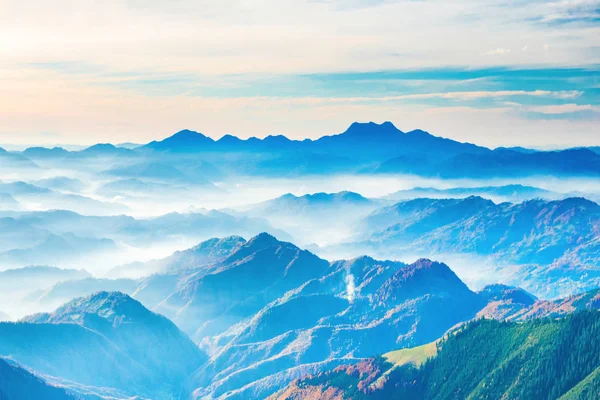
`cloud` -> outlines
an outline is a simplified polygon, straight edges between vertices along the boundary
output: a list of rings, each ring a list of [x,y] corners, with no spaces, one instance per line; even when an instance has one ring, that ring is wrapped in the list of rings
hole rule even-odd
[[[557,1],[550,1],[545,3],[543,8],[544,12],[540,17],[540,21],[544,23],[555,25],[579,23],[597,23],[600,18],[600,0],[559,0]]]
[[[355,296],[356,288],[355,283],[355,279],[353,275],[349,273],[345,278],[346,288],[346,296],[347,300],[351,303],[353,303]]]
[[[536,132],[556,126],[524,118],[515,121],[505,112],[514,108],[501,102],[521,103],[525,106],[545,106],[551,103],[598,104],[598,91],[591,89],[599,80],[600,53],[597,49],[598,28],[590,24],[597,1],[586,0],[410,1],[360,0],[266,0],[258,2],[239,0],[120,1],[66,0],[43,2],[32,0],[0,0],[0,88],[0,132],[10,132],[15,141],[40,140],[39,132],[57,132],[69,142],[94,142],[126,137],[134,142],[172,133],[174,126],[195,126],[216,135],[232,132],[244,136],[283,132],[299,138],[341,131],[353,119],[406,121],[413,128],[443,129],[441,134],[484,144],[498,140],[521,140],[524,132],[541,141]],[[497,126],[511,124],[521,127],[520,134],[481,135],[482,126],[492,132]],[[577,120],[583,136],[589,134],[589,126]],[[443,115],[444,120],[432,121],[430,114]],[[557,136],[557,140],[576,139]]]
[[[376,97],[304,97],[285,99],[281,99],[281,101],[292,103],[305,103],[309,104],[326,103],[354,103],[377,102],[392,102],[406,100],[428,100],[435,99],[458,100],[466,101],[469,100],[477,100],[491,98],[502,98],[516,96],[544,97],[560,99],[572,99],[580,96],[581,92],[576,90],[570,91],[559,91],[555,92],[542,90],[528,91],[518,91],[472,91],[450,92],[410,94],[403,95]]]
[[[139,2],[108,0],[103,2],[58,0],[50,3],[31,0],[4,0],[0,17],[0,45],[5,60],[37,62],[48,62],[79,59],[87,63],[108,64],[116,68],[150,69],[208,74],[231,73],[300,73],[349,70],[371,70],[432,67],[437,65],[460,66],[494,65],[497,61],[481,54],[507,55],[509,49],[520,49],[526,36],[530,49],[540,49],[546,43],[552,43],[556,50],[542,61],[532,52],[512,52],[509,65],[562,65],[589,65],[600,61],[599,57],[590,58],[588,49],[595,45],[598,32],[581,26],[568,24],[557,29],[540,21],[547,12],[549,19],[581,18],[593,12],[594,1],[489,1],[463,0],[451,2],[440,0],[415,1],[351,0],[347,1],[269,0],[258,2],[230,0],[220,2],[183,0],[166,3],[158,1]]]
[[[533,106],[527,107],[528,111],[540,113],[545,114],[564,114],[580,112],[585,111],[589,111],[597,113],[600,113],[600,106],[587,104],[582,105],[570,103],[570,104],[551,105],[539,106]]]
[[[501,48],[498,48],[487,51],[485,54],[488,55],[505,55],[510,53],[511,51],[511,49]]]

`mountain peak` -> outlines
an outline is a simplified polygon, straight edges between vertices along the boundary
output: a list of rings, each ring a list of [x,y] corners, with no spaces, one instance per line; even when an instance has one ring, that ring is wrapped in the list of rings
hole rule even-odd
[[[444,297],[449,294],[473,294],[468,288],[446,264],[423,258],[411,264],[401,268],[397,271],[381,286],[376,295],[378,301],[386,303],[389,301],[402,301],[408,298],[415,298],[426,295],[436,295]]]
[[[203,143],[210,143],[214,142],[212,139],[199,132],[186,129],[184,129],[165,139],[161,143],[167,142],[171,143],[175,143],[193,145]]]
[[[45,314],[37,314],[24,319],[25,322],[45,323],[73,323],[85,326],[90,315],[101,318],[112,324],[113,326],[136,321],[146,321],[156,316],[152,312],[146,309],[143,305],[126,294],[119,292],[111,292],[101,291],[88,296],[75,299],[58,308],[54,312]]]
[[[282,243],[270,233],[263,232],[250,239],[247,243],[248,246],[259,247],[268,247]]]
[[[532,306],[537,299],[535,296],[520,288],[501,284],[493,284],[485,286],[485,287],[477,293],[485,298],[486,302],[495,301],[510,301],[528,306]]]
[[[375,136],[387,135],[394,134],[403,133],[398,129],[391,123],[392,122],[387,121],[380,124],[373,122],[363,123],[359,122],[355,122],[350,125],[350,127],[342,134],[346,135]]]
[[[190,130],[188,129],[184,129],[179,131],[170,137],[171,138],[185,138],[194,139],[198,137],[198,136],[205,137],[207,137],[206,136],[199,132]]]
[[[154,141],[149,143],[143,147],[161,151],[167,151],[180,152],[193,151],[205,148],[215,143],[215,142],[212,138],[208,137],[201,133],[187,129],[184,129],[161,141]]]
[[[274,248],[285,247],[289,249],[299,250],[296,246],[291,243],[279,241],[279,240],[270,234],[263,232],[252,238],[246,242],[238,246],[236,250],[228,257],[226,263],[243,259],[251,255],[267,249]]]
[[[237,144],[243,141],[242,140],[242,139],[230,134],[226,134],[216,141],[221,144]]]
[[[109,143],[100,143],[93,145],[83,150],[83,151],[90,152],[96,152],[113,151],[117,149],[115,146]]]

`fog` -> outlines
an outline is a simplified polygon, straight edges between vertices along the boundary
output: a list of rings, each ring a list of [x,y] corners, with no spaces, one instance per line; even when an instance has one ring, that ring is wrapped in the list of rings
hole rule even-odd
[[[83,157],[71,160],[34,159],[35,165],[5,164],[0,184],[3,206],[0,215],[6,239],[0,252],[0,271],[34,265],[48,265],[86,271],[95,279],[122,277],[138,279],[156,272],[145,263],[171,255],[175,251],[187,249],[208,238],[240,235],[248,239],[264,230],[329,260],[353,258],[365,254],[378,258],[399,260],[408,263],[422,257],[432,258],[447,263],[471,289],[478,290],[489,283],[526,284],[520,274],[521,267],[489,257],[470,254],[417,251],[392,247],[382,250],[365,244],[364,219],[374,211],[415,196],[414,188],[429,188],[441,191],[430,197],[467,197],[466,191],[450,193],[445,190],[460,188],[466,189],[519,184],[545,190],[548,200],[580,195],[596,201],[600,198],[600,181],[596,179],[541,177],[510,179],[468,179],[446,180],[404,175],[329,174],[276,177],[209,172],[170,179],[168,167],[139,168],[140,158]],[[0,311],[15,319],[28,313],[51,309],[57,301],[40,302],[58,281],[32,284],[36,275],[33,270],[33,276],[21,282],[18,287],[7,287],[0,298]],[[528,193],[480,194],[496,202],[518,202],[528,198]],[[335,194],[340,192],[354,192],[365,198],[330,197],[323,199],[300,197],[317,193]],[[53,209],[76,212],[81,218],[68,213],[54,213]],[[278,199],[289,192],[297,198]]]

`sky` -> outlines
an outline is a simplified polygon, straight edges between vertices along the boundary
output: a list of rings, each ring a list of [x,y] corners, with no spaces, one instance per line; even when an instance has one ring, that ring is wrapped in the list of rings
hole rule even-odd
[[[392,121],[400,130],[422,129],[436,135],[492,147],[517,145],[547,149],[586,145],[600,145],[600,0],[249,0],[168,0],[60,0],[54,1],[0,0],[0,144],[37,145],[143,142],[164,138],[184,128],[195,130],[215,138],[230,133],[242,138],[280,134],[299,139],[343,132],[353,121]]]

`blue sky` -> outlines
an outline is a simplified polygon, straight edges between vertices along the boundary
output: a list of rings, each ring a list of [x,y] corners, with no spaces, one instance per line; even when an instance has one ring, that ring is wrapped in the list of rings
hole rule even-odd
[[[186,127],[216,137],[229,133],[244,137],[282,133],[294,138],[314,137],[343,131],[352,121],[392,121],[402,130],[421,128],[441,136],[492,146],[520,145],[549,148],[600,144],[600,0],[501,1],[381,0],[179,1],[129,0],[41,2],[0,0],[0,109],[0,143],[41,144],[146,141],[163,137]]]

